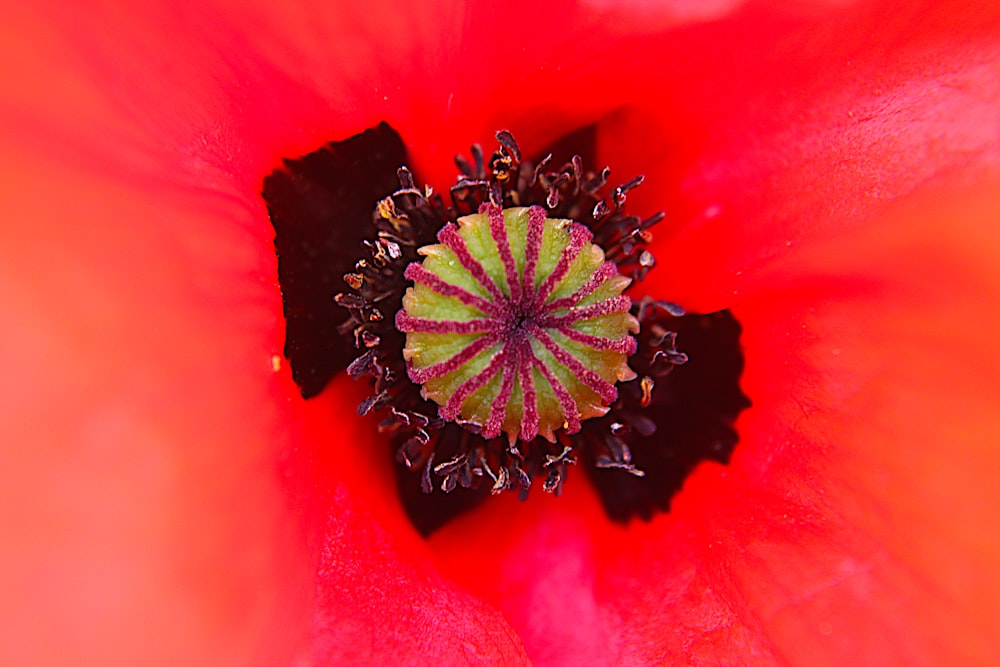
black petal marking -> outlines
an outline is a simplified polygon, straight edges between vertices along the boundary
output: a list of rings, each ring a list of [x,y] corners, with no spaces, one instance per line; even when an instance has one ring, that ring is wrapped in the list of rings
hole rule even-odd
[[[687,477],[700,462],[709,460],[727,464],[739,437],[732,423],[751,403],[738,386],[745,362],[739,341],[741,326],[728,310],[702,316],[695,314],[673,317],[663,308],[643,320],[639,354],[630,361],[641,376],[650,370],[649,360],[642,357],[642,350],[651,348],[649,339],[655,324],[676,334],[677,345],[689,359],[686,363],[674,367],[667,376],[655,377],[649,409],[637,410],[630,407],[625,396],[620,414],[635,420],[618,418],[620,425],[612,435],[627,446],[631,465],[645,474],[641,477],[601,467],[620,467],[596,462],[595,447],[586,447],[585,467],[610,518],[621,522],[633,517],[650,519],[656,511],[666,511]],[[642,390],[641,383],[632,383],[631,391]],[[642,396],[633,396],[633,401],[641,402]]]
[[[343,289],[343,275],[351,271],[362,251],[362,240],[375,238],[372,211],[375,203],[398,188],[397,169],[408,161],[406,151],[399,135],[387,124],[382,124],[343,141],[335,142],[298,159],[285,159],[283,168],[273,172],[265,179],[262,192],[276,234],[275,244],[286,325],[285,357],[289,359],[293,378],[307,399],[319,394],[336,372],[345,368],[356,355],[349,329],[346,335],[339,326],[347,320],[346,311],[333,301],[333,295]]]

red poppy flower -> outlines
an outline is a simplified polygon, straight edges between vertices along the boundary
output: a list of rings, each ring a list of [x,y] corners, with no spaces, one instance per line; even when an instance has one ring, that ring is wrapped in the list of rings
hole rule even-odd
[[[386,2],[374,6],[229,4],[132,8],[12,3],[3,10],[0,155],[3,191],[2,299],[4,464],[0,663],[9,664],[330,664],[360,662],[599,664],[987,664],[996,661],[1000,592],[998,401],[994,333],[1000,325],[1000,15],[976,3],[645,3],[470,4]],[[270,225],[258,195],[262,179],[277,163],[387,119],[400,131],[424,179],[447,185],[451,155],[507,126],[530,153],[569,129],[596,122],[599,158],[622,175],[645,173],[648,184],[629,201],[639,212],[668,211],[655,243],[661,262],[642,289],[699,311],[730,307],[744,325],[745,390],[755,403],[738,424],[742,440],[730,466],[699,467],[666,515],[624,527],[608,522],[586,483],[568,484],[564,497],[498,498],[422,541],[403,518],[373,423],[352,417],[364,389],[341,377],[319,399],[304,403],[279,359],[283,335]]]

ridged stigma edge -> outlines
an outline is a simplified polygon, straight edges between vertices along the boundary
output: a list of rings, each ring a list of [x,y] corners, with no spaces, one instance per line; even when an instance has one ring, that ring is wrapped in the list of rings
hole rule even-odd
[[[617,398],[616,383],[636,378],[626,361],[635,351],[639,323],[629,312],[632,301],[621,293],[630,282],[604,254],[587,227],[570,220],[547,218],[542,207],[501,209],[490,202],[474,213],[442,228],[437,236],[439,243],[420,248],[423,262],[409,264],[404,276],[415,284],[407,289],[395,326],[407,335],[403,353],[411,381],[422,386],[422,396],[439,404],[441,418],[479,427],[482,438],[491,439],[505,431],[510,441],[529,441],[538,435],[554,442],[559,428],[575,434],[585,419],[604,415]]]

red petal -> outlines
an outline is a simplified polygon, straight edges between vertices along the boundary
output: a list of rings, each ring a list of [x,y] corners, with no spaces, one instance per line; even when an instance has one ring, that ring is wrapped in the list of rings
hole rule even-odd
[[[638,208],[665,207],[676,222],[660,231],[659,266],[643,289],[697,309],[732,306],[744,325],[747,368],[744,388],[756,405],[739,423],[743,439],[729,468],[708,465],[694,475],[667,517],[623,530],[593,519],[597,503],[571,479],[567,499],[532,501],[536,508],[500,502],[433,539],[450,565],[476,560],[499,575],[496,583],[469,577],[468,585],[504,609],[537,664],[588,663],[728,664],[740,663],[843,664],[990,664],[997,661],[1000,542],[992,533],[1000,511],[994,480],[999,472],[995,336],[1000,310],[1000,236],[996,231],[1000,112],[997,31],[993,19],[957,4],[898,15],[866,6],[828,16],[777,17],[758,8],[725,23],[683,30],[664,47],[665,72],[652,66],[657,89],[602,124],[602,158],[630,174],[652,157],[662,168],[645,171],[654,183],[678,183],[674,191],[643,186],[633,197]],[[471,547],[480,533],[490,551]]]
[[[984,445],[996,436],[987,333],[996,326],[996,239],[982,233],[996,216],[992,191],[964,192],[992,212],[965,211],[952,229],[953,190],[887,214],[871,186],[887,186],[893,198],[914,191],[932,175],[996,163],[995,32],[985,10],[955,3],[914,10],[839,9],[778,18],[763,9],[748,9],[732,21],[663,34],[671,18],[632,7],[628,15],[523,11],[517,24],[482,5],[464,16],[427,4],[277,10],[243,5],[160,9],[128,14],[18,7],[5,11],[6,81],[0,103],[4,179],[9,187],[2,266],[8,376],[18,381],[2,396],[19,463],[6,469],[4,507],[17,508],[3,557],[6,663],[146,663],[274,664],[302,650],[316,561],[320,562],[317,657],[348,660],[364,647],[398,659],[522,661],[522,649],[499,615],[443,579],[384,494],[389,464],[361,435],[346,466],[300,460],[339,425],[321,403],[302,408],[285,376],[269,370],[282,342],[269,233],[256,190],[279,156],[300,154],[386,117],[411,138],[417,128],[446,124],[448,133],[424,133],[412,146],[425,173],[442,183],[450,153],[501,125],[514,125],[529,152],[567,125],[594,120],[621,103],[629,108],[604,123],[607,156],[622,176],[638,170],[678,188],[658,192],[683,223],[667,239],[677,261],[664,262],[656,286],[690,306],[735,305],[747,326],[748,390],[758,403],[744,421],[745,441],[732,468],[707,467],[694,477],[671,515],[626,530],[606,525],[584,484],[570,484],[569,498],[497,502],[431,543],[446,571],[504,611],[537,662],[734,660],[922,662],[988,658],[997,609],[996,544],[981,528],[996,518],[995,459]],[[944,268],[927,279],[907,253],[881,245],[862,267],[852,262],[854,244],[910,237],[917,214],[926,264]],[[927,336],[927,293],[937,294],[953,327]],[[926,339],[958,354],[921,357]],[[333,499],[311,493],[316,474]],[[321,550],[309,540],[321,519]],[[622,51],[620,37],[646,35]],[[663,204],[636,198],[639,210]]]
[[[646,289],[669,293],[689,307],[705,311],[733,304],[758,264],[803,242],[833,237],[861,224],[936,175],[960,171],[970,174],[1000,166],[1000,80],[996,66],[1000,53],[1000,18],[995,9],[958,1],[904,7],[863,3],[838,11],[789,13],[754,6],[730,20],[676,31],[657,59],[628,82],[636,98],[604,123],[602,160],[614,164],[619,174],[645,173],[654,187],[641,187],[630,197],[643,209],[667,208],[669,220],[656,230],[662,262]],[[626,136],[641,136],[643,141],[622,141]]]
[[[272,663],[302,649],[311,595],[311,566],[300,529],[291,520],[275,463],[275,447],[287,440],[281,427],[290,390],[269,368],[271,355],[280,347],[281,328],[273,316],[279,300],[264,276],[274,265],[266,247],[244,231],[247,211],[211,197],[196,198],[174,183],[153,184],[110,167],[94,153],[92,173],[59,159],[6,147],[0,168],[7,189],[2,267],[4,366],[4,439],[15,448],[3,471],[3,506],[12,513],[2,549],[4,662],[12,664],[111,664]],[[221,215],[237,223],[219,225]]]
[[[1000,321],[1000,235],[992,223],[1000,212],[996,181],[974,188],[937,189],[897,205],[865,229],[771,265],[768,278],[736,310],[744,325],[747,369],[744,385],[756,404],[740,423],[743,439],[729,468],[707,464],[690,479],[669,516],[623,528],[606,525],[589,490],[571,480],[566,498],[495,502],[435,537],[432,542],[451,571],[503,610],[517,630],[536,664],[726,664],[735,656],[745,663],[938,665],[996,662],[997,611],[1000,607],[1000,543],[993,530],[1000,508],[994,482],[1000,472],[998,401],[994,386],[999,367],[994,336]],[[469,561],[494,574],[488,580],[461,569]]]
[[[309,71],[329,78],[321,93],[282,70],[281,48],[257,33],[254,9],[155,8],[141,14],[103,14],[63,7],[44,16],[22,7],[8,14],[1,41],[19,57],[6,68],[2,126],[18,130],[2,137],[5,237],[0,265],[6,309],[2,324],[8,389],[3,393],[4,435],[16,444],[16,462],[3,468],[4,506],[13,510],[0,560],[4,579],[3,660],[11,664],[284,664],[299,658],[335,661],[372,653],[407,663],[416,655],[441,662],[524,663],[523,648],[498,613],[460,592],[433,570],[395,505],[385,511],[388,483],[368,489],[328,404],[320,429],[305,410],[285,372],[275,373],[283,338],[271,230],[256,192],[277,158],[353,130],[382,111],[353,94],[369,88],[375,62],[352,56],[358,75],[308,62]],[[320,478],[325,493],[314,492],[315,475],[302,473],[299,453],[318,444],[351,461]],[[332,115],[331,99],[354,99],[358,107]],[[355,21],[377,19],[365,9]],[[391,462],[379,456],[383,477]],[[337,44],[343,58],[352,45]]]

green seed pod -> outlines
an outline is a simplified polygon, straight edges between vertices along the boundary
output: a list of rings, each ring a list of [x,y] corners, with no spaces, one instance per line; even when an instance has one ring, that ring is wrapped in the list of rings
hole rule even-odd
[[[531,440],[538,435],[555,442],[556,431],[579,432],[582,420],[604,415],[617,399],[616,383],[636,378],[626,361],[635,351],[639,323],[629,312],[632,301],[621,293],[630,282],[593,242],[589,228],[570,220],[548,219],[541,207],[501,209],[493,204],[484,204],[478,213],[460,218],[457,225],[447,224],[438,235],[439,243],[419,249],[424,262],[409,264],[404,276],[415,284],[407,290],[395,326],[407,336],[403,353],[411,381],[422,386],[422,396],[439,404],[442,419],[478,425],[484,438],[493,438],[505,431],[511,443]]]

